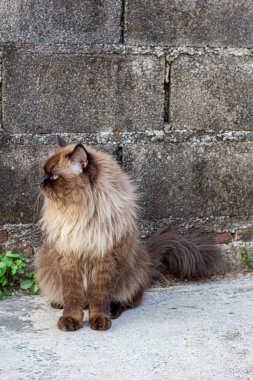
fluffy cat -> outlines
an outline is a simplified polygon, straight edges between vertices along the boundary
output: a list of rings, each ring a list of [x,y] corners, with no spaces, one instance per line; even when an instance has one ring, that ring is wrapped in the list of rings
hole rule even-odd
[[[71,331],[79,329],[83,323],[83,309],[89,307],[89,326],[95,330],[107,330],[111,325],[111,319],[116,318],[126,309],[135,307],[140,304],[144,290],[149,287],[156,276],[161,272],[171,273],[182,279],[189,279],[207,277],[224,271],[224,265],[220,251],[208,238],[196,236],[181,236],[170,232],[169,228],[161,229],[144,244],[139,237],[135,188],[127,176],[109,155],[82,144],[68,145],[59,139],[59,146],[49,156],[44,166],[45,178],[40,187],[45,199],[40,224],[47,237],[36,256],[37,278],[41,288],[48,296],[53,307],[63,308],[63,313],[58,322],[60,330]]]

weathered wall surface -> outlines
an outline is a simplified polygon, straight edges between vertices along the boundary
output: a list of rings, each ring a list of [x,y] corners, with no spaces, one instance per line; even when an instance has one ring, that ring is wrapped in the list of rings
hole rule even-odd
[[[139,186],[141,194],[141,221],[142,237],[147,236],[159,226],[172,222],[183,230],[203,230],[214,234],[219,242],[226,245],[235,264],[240,242],[253,240],[253,12],[253,3],[249,0],[210,0],[206,1],[148,0],[69,1],[65,0],[36,2],[28,0],[3,0],[0,5],[0,66],[1,70],[0,109],[1,126],[0,131],[0,243],[3,250],[7,247],[24,250],[30,256],[42,238],[37,226],[40,205],[38,186],[41,174],[41,163],[47,152],[55,143],[55,136],[60,133],[71,142],[84,141],[112,153]]]

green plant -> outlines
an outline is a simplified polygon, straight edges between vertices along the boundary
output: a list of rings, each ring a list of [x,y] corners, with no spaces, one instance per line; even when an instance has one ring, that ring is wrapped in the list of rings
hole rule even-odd
[[[26,265],[25,260],[23,253],[14,253],[11,251],[7,251],[6,253],[0,254],[0,299],[5,295],[12,295],[12,289],[16,287],[23,289],[28,289],[34,294],[38,293],[39,287],[35,280],[35,272],[26,272],[25,269]]]
[[[247,248],[245,244],[241,244],[240,247],[240,255],[242,262],[248,266],[249,268],[253,269],[253,255]]]

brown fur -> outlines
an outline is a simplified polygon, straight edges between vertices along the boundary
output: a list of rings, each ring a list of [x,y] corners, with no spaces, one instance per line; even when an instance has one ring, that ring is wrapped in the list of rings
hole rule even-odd
[[[44,167],[46,176],[42,184],[42,191],[45,197],[45,202],[42,214],[41,225],[46,235],[46,239],[36,257],[37,276],[41,289],[47,294],[53,306],[58,308],[63,307],[63,314],[58,323],[60,330],[71,331],[81,328],[83,321],[83,309],[89,306],[89,325],[93,330],[106,330],[111,326],[111,318],[116,318],[125,310],[139,305],[144,290],[151,285],[152,281],[159,271],[167,270],[181,278],[207,277],[215,273],[223,271],[222,257],[218,249],[205,238],[195,237],[184,237],[173,234],[166,229],[161,230],[149,240],[145,248],[139,238],[136,213],[136,196],[135,189],[128,178],[110,156],[85,145],[66,145],[59,141],[63,146],[56,149],[50,154]]]

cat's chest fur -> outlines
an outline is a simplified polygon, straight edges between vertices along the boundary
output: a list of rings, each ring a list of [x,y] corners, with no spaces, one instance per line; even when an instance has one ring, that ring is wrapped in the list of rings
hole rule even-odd
[[[40,223],[43,229],[46,234],[48,243],[54,246],[60,255],[75,255],[78,257],[103,257],[106,253],[112,249],[118,236],[115,233],[112,223],[101,222],[95,215],[88,220],[85,216],[80,217],[80,209],[77,213],[75,210],[56,210],[51,208],[45,208]]]

